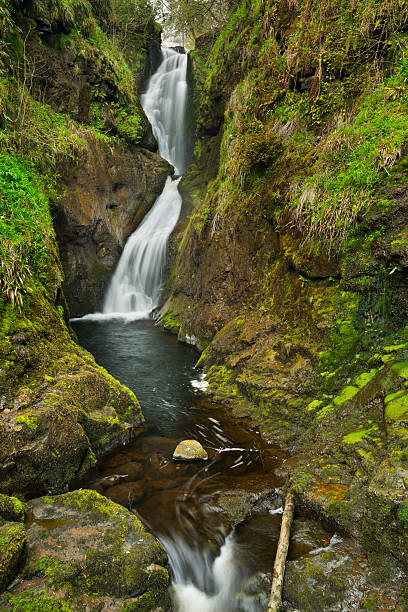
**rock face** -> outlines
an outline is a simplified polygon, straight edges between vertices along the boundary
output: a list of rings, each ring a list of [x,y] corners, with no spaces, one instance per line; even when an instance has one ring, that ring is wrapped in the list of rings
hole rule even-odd
[[[208,454],[199,442],[195,440],[186,440],[179,443],[175,450],[173,455],[173,459],[178,460],[208,460]]]
[[[396,556],[406,566],[408,517],[406,408],[408,404],[405,363],[408,359],[407,202],[406,151],[394,149],[390,169],[368,161],[367,151],[380,160],[385,140],[392,147],[394,127],[383,137],[372,140],[370,135],[381,112],[394,114],[406,140],[405,108],[381,97],[401,59],[368,91],[355,81],[355,92],[337,105],[328,105],[315,123],[314,113],[334,90],[345,85],[342,67],[347,63],[368,75],[371,69],[361,19],[367,5],[357,0],[353,15],[356,55],[344,47],[342,60],[330,42],[326,50],[331,66],[323,68],[311,41],[321,41],[322,33],[344,35],[343,13],[333,1],[317,16],[316,2],[299,11],[288,1],[264,8],[244,0],[208,55],[208,50],[195,48],[193,66],[201,87],[195,162],[180,183],[190,216],[179,224],[178,250],[166,302],[159,316],[163,326],[177,333],[181,341],[192,339],[203,352],[200,361],[208,383],[207,394],[230,405],[235,414],[252,414],[264,437],[294,453],[292,481],[298,492],[298,502],[347,533],[359,537],[366,547]],[[348,169],[362,166],[370,187],[361,191]],[[359,194],[356,200],[362,208],[354,218],[351,190]],[[402,35],[401,25],[388,15],[394,35]],[[338,112],[349,113],[344,127],[337,129]],[[361,143],[362,149],[348,149],[349,138]],[[309,9],[316,17],[320,26],[312,28]],[[376,59],[386,67],[387,59],[381,54]],[[306,52],[304,33],[307,29],[309,38]],[[346,203],[341,213],[337,204]]]
[[[166,553],[153,536],[146,532],[139,520],[131,513],[93,491],[84,490],[53,497],[46,497],[31,501],[28,507],[30,519],[27,530],[29,550],[26,565],[19,575],[18,580],[3,598],[1,605],[2,610],[29,609],[30,603],[37,597],[43,598],[55,610],[64,610],[103,609],[165,612],[170,609],[168,593],[169,576],[165,567],[167,560]]]
[[[368,610],[380,610],[384,612],[402,612],[405,608],[402,601],[401,580],[403,576],[392,560],[382,565],[370,566],[370,561],[359,546],[352,540],[328,533],[317,524],[306,520],[296,520],[293,525],[288,559],[286,563],[282,610],[286,612],[330,612]],[[273,577],[271,572],[260,572],[242,584],[241,603],[252,604],[261,610],[266,609]]]
[[[166,178],[172,171],[172,166],[156,154],[141,148],[132,150],[118,143],[113,146],[108,146],[95,139],[87,141],[86,151],[78,164],[64,164],[60,171],[65,193],[59,202],[54,218],[54,224],[60,251],[60,256],[65,278],[63,289],[69,304],[71,315],[78,316],[101,309],[103,295],[126,240],[154,203],[162,191]]]

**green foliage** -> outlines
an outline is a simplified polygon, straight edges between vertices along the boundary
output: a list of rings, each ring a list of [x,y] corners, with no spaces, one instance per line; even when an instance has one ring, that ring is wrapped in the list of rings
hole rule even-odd
[[[404,526],[405,530],[407,530],[408,532],[408,505],[406,502],[402,504],[398,513],[398,517]]]
[[[47,247],[52,229],[52,224],[49,209],[48,199],[45,193],[44,182],[29,163],[13,155],[0,154],[0,262],[1,274],[0,278],[1,288],[13,303],[22,306],[22,295],[29,283],[29,275],[34,274],[40,276],[46,264],[47,254]]]
[[[222,211],[226,212],[231,207],[250,210],[253,204],[270,198],[268,191],[273,191],[284,205],[276,216],[276,222],[297,227],[303,236],[303,242],[314,251],[342,249],[356,228],[357,220],[370,209],[373,192],[379,182],[386,179],[391,168],[401,155],[408,138],[408,97],[405,25],[408,19],[408,8],[405,2],[372,0],[352,3],[347,0],[320,3],[294,0],[287,15],[273,0],[265,5],[242,2],[216,41],[207,63],[199,122],[200,130],[213,115],[213,99],[229,99],[225,120],[216,196],[207,195],[203,205],[204,217],[215,216],[213,227],[220,226]],[[278,45],[273,32],[286,31],[284,40]],[[258,184],[257,177],[264,174],[264,186]],[[200,142],[195,150],[204,150]],[[288,30],[287,18],[292,24]]]
[[[182,36],[183,41],[193,46],[197,37],[226,24],[231,3],[227,0],[159,0],[158,5],[161,10],[161,20],[164,24],[167,31],[176,36]]]
[[[314,167],[314,174],[304,182],[295,201],[295,215],[299,225],[312,239],[319,238],[333,244],[341,245],[355,226],[359,215],[368,209],[373,188],[381,178],[387,175],[391,167],[401,155],[404,145],[408,140],[408,88],[403,87],[403,81],[396,76],[388,79],[363,98],[356,115],[352,121],[342,124],[329,135]]]
[[[148,0],[111,0],[114,18],[111,25],[110,36],[114,40],[117,47],[121,49],[126,49],[127,54],[133,61],[133,65],[139,58],[140,51],[146,47],[146,43],[149,37],[153,36],[159,26],[155,23],[156,15],[156,9],[152,2]]]
[[[119,39],[113,36],[112,30],[121,20],[120,5],[124,11],[125,2],[113,2],[116,13],[112,12],[111,4],[100,0],[38,0],[19,17],[19,28],[13,20],[10,11],[10,3],[0,0],[0,35],[7,43],[0,46],[0,236],[1,292],[21,309],[24,293],[30,291],[30,276],[34,276],[34,282],[45,280],[47,272],[47,258],[52,248],[52,226],[50,218],[50,206],[58,197],[56,186],[58,178],[56,170],[61,161],[67,159],[76,164],[87,145],[85,141],[94,138],[105,143],[112,142],[112,138],[122,138],[135,143],[140,141],[144,127],[133,74],[124,56],[124,45],[119,46]],[[91,65],[99,80],[94,85],[94,95],[91,104],[91,126],[85,127],[76,121],[78,107],[72,105],[67,113],[57,111],[43,101],[42,94],[36,88],[36,59],[31,57],[30,40],[39,41],[34,22],[44,23],[49,34],[48,44],[70,55],[76,70],[85,63]],[[145,13],[136,15],[139,22],[152,25],[152,13],[144,0],[138,0],[134,5],[135,10],[143,6]],[[108,100],[101,85],[106,82],[111,89]],[[114,126],[105,127],[106,117]],[[126,3],[129,16],[132,6]],[[122,22],[120,28],[128,27]]]
[[[47,105],[36,101],[24,87],[19,88],[19,83],[15,81],[8,81],[9,88],[4,101],[4,115],[7,122],[4,130],[0,130],[0,150],[17,151],[21,155],[34,162],[36,166],[44,171],[55,167],[57,160],[62,157],[76,158],[84,146],[84,141],[80,134],[79,126],[65,115],[57,112]],[[0,81],[0,96],[2,94]]]
[[[143,124],[140,116],[133,111],[129,111],[125,108],[119,105],[111,105],[113,112],[117,129],[120,136],[132,142],[138,143],[143,133]]]

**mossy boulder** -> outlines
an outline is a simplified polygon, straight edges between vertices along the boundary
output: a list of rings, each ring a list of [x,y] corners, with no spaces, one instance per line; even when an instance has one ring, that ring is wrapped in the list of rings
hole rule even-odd
[[[0,424],[0,491],[8,494],[22,492],[33,496],[50,491],[57,493],[62,492],[71,481],[84,475],[95,463],[97,457],[117,446],[130,441],[144,420],[135,395],[97,365],[91,355],[75,344],[61,315],[60,309],[34,284],[30,299],[22,312],[14,311],[10,304],[0,300],[0,390],[2,398],[2,410]]]
[[[332,536],[316,529],[316,525],[306,520],[295,521],[292,531],[292,542],[298,549],[308,551],[298,558],[288,560],[286,566],[283,597],[286,602],[285,610],[301,610],[305,612],[325,611],[370,609],[387,612],[402,612],[404,608],[401,601],[402,587],[398,568],[392,560],[387,564],[372,566],[361,547],[351,540],[337,535]],[[372,607],[368,607],[368,602],[372,602]]]
[[[25,559],[27,552],[27,536],[23,525],[19,523],[8,522],[0,525],[0,593],[4,590],[14,578]]]
[[[0,518],[7,521],[20,522],[24,522],[25,514],[25,505],[22,501],[15,497],[10,497],[6,495],[0,494]]]
[[[27,529],[29,552],[26,565],[19,576],[20,580],[2,600],[6,610],[19,610],[16,604],[20,601],[29,600],[33,591],[40,591],[44,598],[56,597],[56,610],[101,609],[114,603],[121,610],[169,610],[169,601],[167,591],[169,583],[166,554],[159,542],[145,530],[140,521],[126,509],[90,490],[82,490],[57,496],[40,498],[28,503],[29,521]]]
[[[304,453],[295,460],[292,475],[292,484],[298,495],[298,503],[306,509],[320,516],[342,531],[359,537],[368,550],[394,555],[406,568],[408,553],[408,523],[405,519],[405,508],[408,503],[407,484],[408,474],[408,454],[407,450],[408,430],[406,421],[407,399],[408,362],[387,361],[387,363],[377,370],[359,376],[325,406],[318,406],[311,426],[301,439]],[[392,347],[387,347],[387,357]]]

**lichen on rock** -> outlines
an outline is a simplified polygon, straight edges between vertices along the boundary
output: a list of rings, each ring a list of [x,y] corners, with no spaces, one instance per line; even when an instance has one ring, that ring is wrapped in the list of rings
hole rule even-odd
[[[202,446],[197,440],[184,440],[178,444],[173,454],[173,459],[186,461],[193,460],[208,460],[208,454]]]

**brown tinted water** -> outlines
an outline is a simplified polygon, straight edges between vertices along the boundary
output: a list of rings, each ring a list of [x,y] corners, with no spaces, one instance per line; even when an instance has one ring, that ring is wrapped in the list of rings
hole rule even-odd
[[[94,489],[116,502],[130,508],[168,548],[175,544],[179,549],[178,560],[184,574],[190,572],[191,581],[201,589],[211,591],[211,571],[204,570],[217,556],[234,523],[247,512],[255,501],[255,495],[270,490],[267,501],[258,505],[251,521],[234,531],[234,546],[242,557],[239,574],[242,580],[257,571],[270,571],[273,564],[281,517],[279,489],[284,481],[274,472],[282,463],[283,453],[277,448],[266,446],[259,434],[259,430],[247,420],[233,418],[225,408],[208,400],[202,390],[193,386],[200,383],[200,373],[193,368],[199,354],[192,348],[177,342],[176,338],[159,330],[149,321],[130,322],[75,322],[75,329],[82,345],[93,353],[97,361],[136,393],[146,418],[147,429],[131,444],[103,457],[96,469],[82,486]],[[175,448],[182,439],[197,439],[209,453],[208,462],[175,462],[172,457]],[[200,558],[202,562],[191,564],[191,556]],[[234,495],[223,500],[224,493],[233,491]],[[242,490],[242,499],[235,494]],[[255,494],[252,500],[246,492]]]

